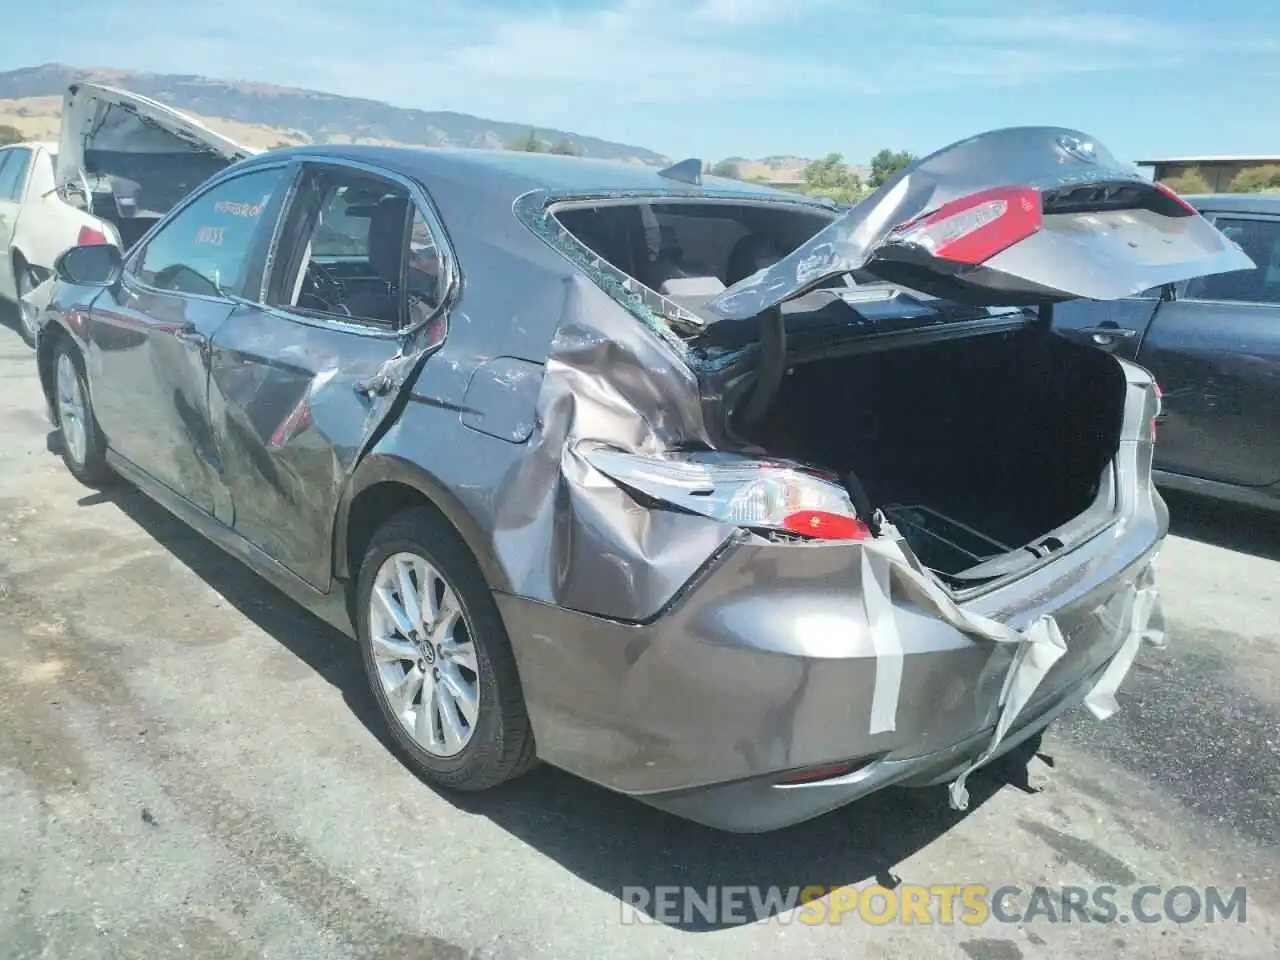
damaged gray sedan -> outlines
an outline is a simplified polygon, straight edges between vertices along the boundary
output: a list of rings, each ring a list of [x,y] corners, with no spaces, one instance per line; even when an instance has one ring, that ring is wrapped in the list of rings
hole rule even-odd
[[[697,161],[662,170],[543,155],[344,146],[278,151],[239,162],[204,184],[123,255],[113,246],[76,247],[63,255],[38,334],[38,369],[70,470],[90,485],[121,476],[359,642],[372,692],[408,763],[441,787],[491,789],[541,760],[659,807],[729,831],[762,831],[801,821],[887,786],[949,783],[952,805],[966,806],[966,775],[1083,702],[1101,718],[1142,642],[1162,642],[1152,565],[1168,519],[1150,476],[1159,389],[1144,370],[1051,334],[1052,304],[1074,298],[1115,299],[1162,283],[1250,266],[1247,257],[1194,211],[1077,131],[1027,127],[984,134],[917,161],[863,202],[843,213],[807,197],[701,176]]]

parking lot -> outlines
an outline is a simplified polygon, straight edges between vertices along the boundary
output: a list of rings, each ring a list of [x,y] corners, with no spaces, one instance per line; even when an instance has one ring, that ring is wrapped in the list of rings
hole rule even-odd
[[[32,357],[5,319],[0,345],[0,957],[151,957],[610,957],[923,957],[1013,960],[1024,957],[1272,957],[1280,933],[1280,526],[1274,518],[1182,498],[1171,500],[1175,529],[1159,561],[1169,647],[1143,651],[1121,694],[1123,712],[1102,725],[1081,711],[1053,729],[1024,777],[1008,765],[976,781],[968,814],[950,812],[943,791],[889,792],[804,825],[756,838],[720,834],[677,820],[544,767],[491,797],[439,794],[409,774],[386,746],[352,645],[133,491],[88,491],[65,472],[45,417]],[[1136,887],[1248,888],[1245,922],[1192,920],[1057,922],[1043,915],[1019,923],[873,924],[850,912],[841,923],[804,924],[791,912],[746,925],[705,921],[640,923],[624,906],[624,888],[866,885],[872,884],[1117,888],[1119,903]]]

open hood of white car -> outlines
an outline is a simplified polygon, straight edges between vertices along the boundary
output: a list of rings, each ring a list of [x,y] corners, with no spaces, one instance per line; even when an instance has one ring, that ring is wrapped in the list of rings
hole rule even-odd
[[[163,179],[158,198],[170,196],[185,186],[189,188],[221,168],[258,152],[214,131],[193,118],[160,103],[134,93],[91,83],[72,83],[64,96],[59,147],[56,162],[56,176],[59,186],[81,186],[104,176],[134,182]]]

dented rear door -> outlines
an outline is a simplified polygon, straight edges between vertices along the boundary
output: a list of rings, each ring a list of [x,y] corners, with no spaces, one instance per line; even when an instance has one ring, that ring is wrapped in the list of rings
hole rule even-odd
[[[210,377],[210,407],[235,512],[234,530],[296,575],[320,589],[327,589],[332,571],[331,540],[334,516],[348,478],[395,406],[399,393],[428,355],[440,345],[447,325],[443,300],[453,283],[452,261],[444,254],[434,302],[429,305],[403,282],[395,293],[402,312],[397,320],[359,316],[360,304],[354,316],[314,308],[320,301],[299,300],[295,291],[306,286],[300,279],[320,245],[308,243],[324,219],[312,207],[331,202],[332,186],[317,187],[328,176],[347,177],[343,165],[305,163],[271,259],[272,275],[264,277],[260,304],[241,303],[213,338]],[[332,261],[353,272],[367,251],[366,227],[357,216],[345,219],[326,235]],[[434,243],[424,198],[415,187],[405,216],[402,261]],[[381,176],[362,168],[350,174],[363,182]],[[409,187],[388,177],[388,188]]]
[[[1171,191],[1151,182],[1085,133],[1064,128],[1029,127],[993,131],[956,143],[915,162],[778,263],[742,281],[710,301],[705,309],[723,321],[746,320],[847,274],[862,280],[887,280],[935,296],[981,306],[1021,306],[1077,299],[1114,300],[1163,284],[1251,267],[1247,255]]]

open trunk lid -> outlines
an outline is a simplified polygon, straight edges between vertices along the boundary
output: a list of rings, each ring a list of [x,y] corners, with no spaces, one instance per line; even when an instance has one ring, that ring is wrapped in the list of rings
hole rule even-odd
[[[204,126],[200,121],[148,98],[130,92],[90,83],[71,84],[64,97],[59,146],[55,171],[58,187],[114,193],[142,212],[163,214],[197,184],[233,163],[258,152]]]
[[[1253,267],[1251,258],[1174,193],[1150,181],[1084,133],[1064,128],[1026,127],[991,131],[954,144],[909,165],[782,260],[735,284],[706,303],[700,313],[712,322],[748,320],[841,276],[900,284],[936,297],[977,306],[1024,306],[1073,299],[1118,299],[1165,283]]]

